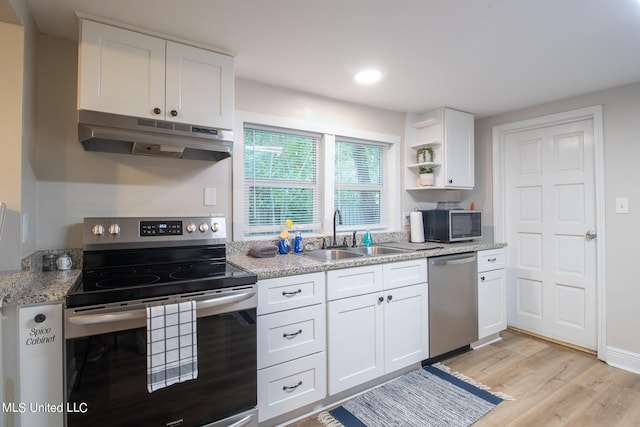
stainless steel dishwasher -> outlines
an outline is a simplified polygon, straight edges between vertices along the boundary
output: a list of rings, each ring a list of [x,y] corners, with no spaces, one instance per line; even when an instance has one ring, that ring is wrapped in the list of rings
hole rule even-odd
[[[429,286],[429,359],[466,347],[478,339],[478,326],[477,257],[475,251],[459,254],[429,258],[428,270]]]

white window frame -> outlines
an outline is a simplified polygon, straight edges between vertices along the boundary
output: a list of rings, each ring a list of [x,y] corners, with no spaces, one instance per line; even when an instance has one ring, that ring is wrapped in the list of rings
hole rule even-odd
[[[236,110],[233,154],[232,158],[233,164],[233,192],[232,237],[234,241],[249,240],[273,240],[276,236],[267,237],[249,236],[244,235],[243,207],[244,193],[244,124],[248,123],[262,126],[295,130],[306,132],[319,133],[324,135],[321,157],[325,159],[334,159],[335,135],[342,137],[389,144],[389,148],[386,154],[385,165],[385,183],[388,187],[385,200],[383,217],[387,217],[387,231],[397,231],[401,229],[401,191],[391,191],[395,188],[401,188],[400,163],[401,136],[336,126],[330,123],[307,121]],[[334,161],[324,161],[322,166],[324,179],[324,193],[322,219],[322,229],[319,235],[329,235],[333,232],[334,192]],[[350,230],[349,225],[337,228],[343,231]]]

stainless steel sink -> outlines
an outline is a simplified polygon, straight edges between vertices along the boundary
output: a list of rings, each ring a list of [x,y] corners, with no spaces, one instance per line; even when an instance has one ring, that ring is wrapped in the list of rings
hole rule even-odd
[[[322,261],[330,261],[361,257],[364,255],[350,250],[342,249],[322,249],[308,252],[304,252],[303,255]]]
[[[404,250],[380,246],[362,247],[351,248],[348,250],[360,253],[364,255],[385,255],[403,253],[405,252]]]
[[[306,256],[321,261],[331,261],[368,256],[386,255],[397,254],[407,252],[401,249],[392,248],[381,246],[372,246],[370,247],[343,248],[323,249],[302,253]]]

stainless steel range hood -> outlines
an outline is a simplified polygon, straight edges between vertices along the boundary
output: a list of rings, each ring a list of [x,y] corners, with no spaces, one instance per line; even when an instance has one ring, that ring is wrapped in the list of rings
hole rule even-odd
[[[78,110],[78,134],[79,140],[87,151],[94,151],[198,160],[213,161],[218,161],[231,156],[233,140],[233,132],[202,126],[197,126],[166,121],[147,119],[83,110]]]

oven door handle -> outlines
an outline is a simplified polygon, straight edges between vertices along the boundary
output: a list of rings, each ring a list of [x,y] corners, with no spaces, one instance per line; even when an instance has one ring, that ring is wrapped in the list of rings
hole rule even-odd
[[[147,316],[146,308],[112,313],[91,314],[74,316],[68,318],[68,322],[78,325],[86,325],[108,323],[144,318]],[[257,294],[253,291],[236,292],[217,297],[209,298],[200,301],[196,299],[196,309],[207,309],[243,301],[251,298]]]

